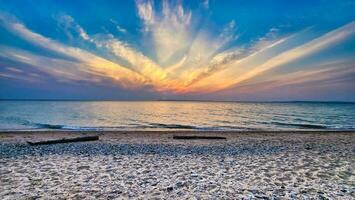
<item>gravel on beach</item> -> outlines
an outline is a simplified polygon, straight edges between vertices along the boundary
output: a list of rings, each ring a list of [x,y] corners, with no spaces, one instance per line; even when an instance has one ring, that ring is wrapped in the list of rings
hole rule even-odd
[[[205,133],[225,136],[229,139],[222,141],[180,141],[171,139],[172,135],[177,133],[157,134],[141,133],[129,134],[101,133],[100,141],[36,146],[31,146],[23,142],[30,139],[63,137],[63,133],[30,134],[26,133],[14,135],[9,133],[0,134],[0,199],[163,199],[355,199],[355,133],[348,132],[320,133],[288,133]]]

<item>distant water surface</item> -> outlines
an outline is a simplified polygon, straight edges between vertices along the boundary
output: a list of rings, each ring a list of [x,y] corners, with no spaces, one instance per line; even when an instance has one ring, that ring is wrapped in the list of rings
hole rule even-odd
[[[340,130],[355,130],[355,103],[246,103],[224,102],[199,102],[177,101],[0,101],[0,130],[115,130],[208,130],[212,131],[235,130],[315,130],[319,129]]]

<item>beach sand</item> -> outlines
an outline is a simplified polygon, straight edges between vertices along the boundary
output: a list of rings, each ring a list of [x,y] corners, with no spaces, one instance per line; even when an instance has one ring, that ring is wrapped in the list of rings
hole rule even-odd
[[[192,132],[181,132],[32,132],[0,133],[0,199],[128,199],[269,199],[355,199],[355,132]],[[30,146],[25,142],[78,136],[80,135],[100,135],[100,141],[37,146]],[[227,140],[173,140],[172,135],[196,135],[225,136]]]

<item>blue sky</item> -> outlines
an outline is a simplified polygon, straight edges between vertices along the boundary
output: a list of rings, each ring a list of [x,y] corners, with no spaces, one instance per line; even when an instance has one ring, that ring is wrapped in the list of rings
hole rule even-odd
[[[322,100],[355,101],[355,0],[333,1],[322,0],[298,1],[219,1],[215,0],[189,1],[151,1],[147,0],[127,1],[65,1],[20,0],[16,1],[0,1],[0,98],[41,99],[181,99],[262,101],[277,100]]]

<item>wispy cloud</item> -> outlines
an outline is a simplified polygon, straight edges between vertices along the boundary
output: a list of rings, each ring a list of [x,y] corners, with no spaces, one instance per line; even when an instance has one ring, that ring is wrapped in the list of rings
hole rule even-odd
[[[5,68],[0,70],[0,77],[13,80],[18,80],[33,83],[40,83],[42,82],[41,78],[38,74],[34,73],[29,73],[25,71],[21,70],[17,68],[11,67],[5,67]]]
[[[126,34],[127,32],[127,30],[119,25],[114,19],[110,19],[110,23],[111,22],[115,25],[118,32]]]
[[[67,21],[66,26],[67,29],[71,28],[75,30],[79,35],[83,39],[89,42],[93,43],[99,48],[103,48],[109,52],[112,53],[119,58],[128,62],[130,66],[125,66],[136,72],[143,76],[148,80],[154,82],[161,81],[166,76],[164,71],[153,61],[138,51],[130,47],[130,45],[116,38],[111,34],[97,34],[93,36],[88,35],[82,27],[78,24],[77,24],[73,18],[67,15],[62,15],[59,19],[59,21]],[[118,26],[114,20],[110,20],[113,22]]]
[[[229,67],[243,62],[249,59],[253,59],[253,57],[270,49],[286,41],[292,36],[290,36],[279,38],[275,38],[275,36],[272,37],[271,38],[269,32],[266,36],[261,38],[256,42],[248,48],[238,48],[231,50],[224,51],[217,54],[209,60],[207,67],[195,72],[194,78],[187,85],[192,85],[216,73]]]
[[[72,61],[61,59],[37,55],[27,51],[12,48],[3,46],[0,46],[1,57],[11,60],[16,61],[18,65],[23,65],[27,67],[27,71],[29,66],[39,71],[49,77],[59,82],[69,82],[74,83],[78,81],[83,81],[95,83],[99,84],[103,80],[108,78],[107,74],[104,74],[91,69],[83,63],[75,61]],[[31,77],[26,74],[29,79],[27,80],[31,80],[34,78],[40,80],[40,77]],[[15,75],[23,76],[24,74],[17,72]],[[15,70],[7,70],[13,73]]]
[[[162,1],[162,8],[161,12],[157,12],[152,1],[137,1],[137,5],[138,15],[142,21],[143,25],[143,30],[146,34],[147,37],[152,38],[152,45],[155,49],[157,60],[160,64],[167,63],[170,61],[175,54],[186,49],[188,47],[191,40],[191,35],[193,27],[191,24],[192,12],[183,8],[182,2],[175,5],[171,5],[169,1]]]
[[[65,56],[74,58],[80,65],[83,70],[94,74],[98,74],[109,77],[118,82],[125,87],[133,87],[144,84],[146,81],[143,77],[136,73],[118,64],[78,48],[70,47],[31,31],[18,21],[10,20],[2,15],[0,15],[0,19],[5,27],[10,31],[16,34],[20,37],[35,45],[54,52],[65,55]],[[34,61],[27,56],[20,55],[16,58],[24,58],[20,61],[25,62]],[[56,64],[51,70],[55,71],[57,67],[62,65]],[[43,56],[42,58],[42,65],[47,65]],[[63,77],[67,73],[70,74],[71,72],[68,68],[67,72],[62,73]],[[9,53],[12,53],[12,51],[5,51]],[[14,56],[17,54],[13,54]]]
[[[323,63],[317,65],[309,66],[309,69],[299,70],[294,72],[283,74],[273,76],[268,79],[264,79],[259,81],[255,83],[248,83],[237,85],[232,89],[239,91],[237,93],[254,93],[262,91],[270,90],[274,90],[283,87],[294,86],[317,87],[321,85],[331,85],[336,82],[342,82],[346,77],[346,82],[349,76],[353,78],[355,77],[355,67],[354,60],[350,60],[346,61],[340,60],[342,61],[334,61]],[[231,90],[227,88],[226,90]]]
[[[90,39],[88,35],[84,29],[78,24],[75,21],[72,17],[68,15],[63,14],[58,16],[57,15],[57,20],[60,26],[64,28],[63,29],[65,33],[71,40],[75,39],[73,35],[72,34],[73,31],[78,34],[79,34],[80,37],[85,40],[89,40]]]
[[[220,90],[227,88],[252,78],[264,72],[272,69],[278,67],[280,67],[286,64],[305,57],[311,55],[347,39],[355,34],[355,22],[352,22],[339,28],[329,32],[317,38],[303,44],[297,47],[293,48],[275,56],[259,65],[255,66],[253,69],[249,70],[242,74],[238,73],[238,69],[234,67],[228,68],[206,79],[195,84],[194,87],[190,88],[189,91],[195,90],[196,91],[203,91],[208,92]],[[212,85],[215,87],[210,87]]]
[[[37,54],[23,49],[6,46],[0,46],[0,57],[32,67],[58,80],[71,82],[84,81],[100,84],[105,79],[113,80],[115,84],[127,88],[148,87],[159,93],[187,94],[204,93],[210,93],[249,84],[248,88],[252,87],[248,80],[257,78],[264,73],[310,56],[344,41],[355,35],[355,21],[310,40],[302,38],[296,43],[290,42],[297,35],[304,35],[303,31],[284,34],[279,33],[281,28],[272,28],[242,46],[238,43],[241,37],[237,20],[231,20],[225,24],[212,29],[209,24],[198,20],[197,14],[183,5],[182,1],[165,1],[136,0],[137,18],[142,26],[139,30],[143,40],[149,44],[149,49],[143,49],[144,45],[130,43],[121,36],[130,35],[129,30],[124,28],[112,18],[107,19],[117,30],[110,29],[111,33],[107,30],[103,33],[99,32],[93,33],[91,29],[85,29],[85,23],[82,27],[73,17],[65,14],[55,15],[58,25],[61,29],[62,33],[69,38],[69,45],[32,30],[13,16],[0,14],[0,25],[16,36],[39,48],[65,56],[61,58]],[[303,82],[309,82],[312,76],[318,76],[320,80],[325,80],[326,75],[333,76],[342,76],[346,71],[345,67],[342,73],[334,73],[334,68],[327,71],[306,71],[284,76],[276,79],[266,80],[273,88],[281,84],[299,84]],[[22,77],[24,73],[10,66],[8,70],[1,71],[2,77],[11,78]],[[206,11],[212,6],[209,1],[201,1],[199,9]]]

